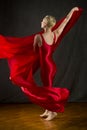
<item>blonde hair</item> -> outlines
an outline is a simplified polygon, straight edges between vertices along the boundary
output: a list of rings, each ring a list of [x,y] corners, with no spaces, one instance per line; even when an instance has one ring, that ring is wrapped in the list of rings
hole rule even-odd
[[[47,21],[47,25],[48,27],[52,27],[56,24],[56,20],[55,17],[51,16],[52,15],[49,15],[45,16],[45,17]]]

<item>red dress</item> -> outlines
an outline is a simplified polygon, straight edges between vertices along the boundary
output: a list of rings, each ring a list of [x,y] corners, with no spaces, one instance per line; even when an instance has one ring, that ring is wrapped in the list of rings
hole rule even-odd
[[[42,43],[43,43],[41,47],[39,48],[40,56],[40,63],[41,77],[43,84],[43,86],[47,87],[45,86],[49,87],[53,87],[53,81],[55,74],[57,70],[55,63],[52,58],[53,53],[54,51],[55,45],[56,43],[55,42],[56,38],[54,33],[54,39],[52,45],[47,45],[49,44],[45,42],[47,41],[44,40],[42,33],[41,35],[42,39]]]
[[[57,68],[52,58],[52,55],[55,50],[58,46],[60,42],[65,35],[71,28],[80,16],[82,12],[82,10],[83,9],[79,8],[79,11],[75,11],[72,16],[72,17],[64,29],[61,35],[58,39],[56,43],[53,43],[53,45],[48,45],[45,41],[42,35],[42,32],[39,32],[40,36],[41,35],[43,43],[41,47],[37,48],[35,52],[33,48],[33,43],[35,34],[30,36],[20,38],[12,37],[7,37],[0,35],[0,58],[4,58],[7,59],[10,71],[10,78],[12,82],[20,87],[23,92],[27,95],[32,102],[46,109],[53,111],[60,112],[64,112],[64,107],[68,99],[70,92],[66,87],[62,88],[60,86],[54,87],[53,85],[53,81],[56,71],[57,73]],[[35,82],[33,77],[38,68],[40,68],[41,80],[42,78],[43,85],[41,86],[37,85]],[[54,28],[51,30],[55,30],[61,23],[64,19],[64,17],[62,20],[58,21]]]

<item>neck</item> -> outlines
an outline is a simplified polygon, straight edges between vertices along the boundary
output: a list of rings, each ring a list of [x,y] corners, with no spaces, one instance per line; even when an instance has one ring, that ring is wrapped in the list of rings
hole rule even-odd
[[[51,33],[51,31],[52,33],[51,28],[44,28],[44,32],[47,33]]]

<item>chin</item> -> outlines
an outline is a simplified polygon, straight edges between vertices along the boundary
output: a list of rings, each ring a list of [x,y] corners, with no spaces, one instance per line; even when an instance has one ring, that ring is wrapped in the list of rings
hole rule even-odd
[[[41,25],[41,28],[44,29],[44,26]]]

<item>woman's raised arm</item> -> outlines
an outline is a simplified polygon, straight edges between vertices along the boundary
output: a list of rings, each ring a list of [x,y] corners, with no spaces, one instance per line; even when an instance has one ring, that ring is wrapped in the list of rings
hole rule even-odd
[[[66,25],[69,21],[71,18],[74,11],[78,11],[80,9],[77,7],[73,7],[75,8],[72,8],[70,12],[68,14],[63,21],[55,31],[54,29],[54,31],[56,35],[57,40],[58,38],[61,34]]]

